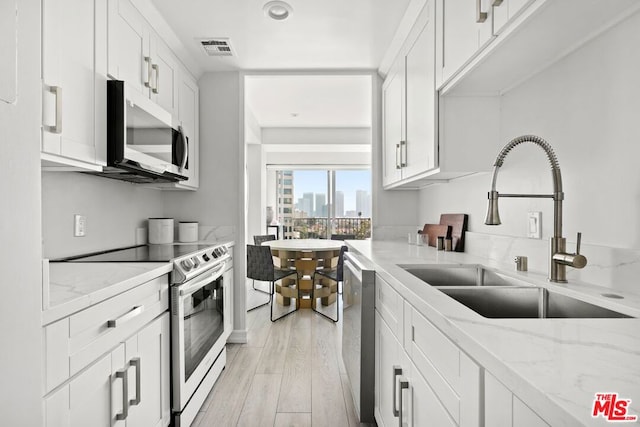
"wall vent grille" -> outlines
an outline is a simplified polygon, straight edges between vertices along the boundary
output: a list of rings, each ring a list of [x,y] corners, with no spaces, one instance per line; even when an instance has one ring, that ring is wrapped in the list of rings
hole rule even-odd
[[[198,40],[204,51],[208,56],[235,56],[234,52],[228,38],[208,38],[204,39],[200,39]]]

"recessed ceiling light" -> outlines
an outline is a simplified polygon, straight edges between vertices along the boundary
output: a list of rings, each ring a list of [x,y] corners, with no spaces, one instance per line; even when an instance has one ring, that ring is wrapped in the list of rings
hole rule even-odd
[[[275,20],[284,20],[288,18],[293,12],[292,7],[287,3],[283,1],[270,1],[264,5],[263,10],[265,15]]]

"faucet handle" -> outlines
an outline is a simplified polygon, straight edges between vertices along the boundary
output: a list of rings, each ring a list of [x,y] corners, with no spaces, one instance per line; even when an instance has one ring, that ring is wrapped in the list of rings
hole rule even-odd
[[[576,251],[576,255],[579,255],[580,253],[581,240],[582,234],[581,232],[577,232],[577,236]]]

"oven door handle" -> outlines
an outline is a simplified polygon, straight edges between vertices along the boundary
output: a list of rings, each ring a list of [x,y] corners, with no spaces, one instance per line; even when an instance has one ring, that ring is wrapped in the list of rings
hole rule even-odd
[[[226,262],[223,262],[220,267],[216,269],[212,272],[207,274],[206,277],[193,283],[186,286],[181,286],[179,292],[180,296],[187,296],[195,292],[207,284],[221,276],[226,267]]]

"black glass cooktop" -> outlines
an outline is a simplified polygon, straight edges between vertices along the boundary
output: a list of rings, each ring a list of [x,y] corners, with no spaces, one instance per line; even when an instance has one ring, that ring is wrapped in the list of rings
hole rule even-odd
[[[167,262],[179,257],[205,249],[212,247],[215,244],[166,244],[144,245],[112,250],[89,254],[76,256],[53,260],[50,262]]]

